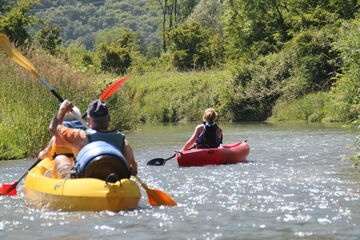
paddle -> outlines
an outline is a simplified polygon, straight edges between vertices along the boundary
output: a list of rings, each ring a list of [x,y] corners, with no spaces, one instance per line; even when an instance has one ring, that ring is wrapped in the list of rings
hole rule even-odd
[[[99,98],[99,100],[105,101],[108,98],[124,83],[127,79],[131,77],[131,75],[128,75],[116,81],[107,87],[104,91]]]
[[[19,182],[26,176],[28,172],[38,164],[41,160],[42,159],[38,159],[21,177],[14,183],[12,184],[4,184],[0,186],[0,195],[4,195],[13,196],[17,194],[16,188]]]
[[[3,34],[0,34],[0,46],[9,56],[12,60],[24,68],[32,73],[44,86],[48,88],[53,95],[61,102],[65,101],[46,81],[46,80],[39,75],[32,63],[17,50],[10,42],[7,36]],[[10,195],[8,196],[16,195],[16,187],[21,180],[27,175],[27,173],[41,161],[39,158],[21,177],[19,180],[12,184],[5,184],[0,187],[0,195]],[[74,111],[71,113],[86,127],[88,127],[87,123],[81,118],[81,116]]]
[[[64,99],[39,75],[30,61],[19,52],[10,42],[7,36],[3,34],[0,34],[0,46],[11,58],[15,62],[32,73],[43,85],[47,87],[50,91],[61,103]],[[146,191],[148,195],[148,199],[149,203],[153,206],[166,205],[171,206],[175,206],[176,202],[167,194],[158,190],[149,188],[137,178],[139,182]],[[30,170],[41,160],[39,159],[18,181],[11,185],[2,185],[1,190],[5,194],[10,194],[16,195],[16,187],[20,180],[26,176],[29,170]],[[124,81],[130,77],[128,76],[114,83],[114,86],[109,86],[109,90],[105,90],[104,96],[99,98],[105,99],[109,97]],[[73,111],[72,112],[81,123],[85,126],[88,124],[82,119],[80,115]],[[14,188],[15,190],[15,194],[14,193]]]
[[[150,160],[147,164],[147,165],[154,166],[160,166],[165,165],[166,161],[167,161],[175,157],[177,155],[175,154],[174,154],[170,157],[165,159],[163,158],[157,158]]]
[[[39,75],[32,63],[17,50],[10,42],[7,36],[3,34],[0,34],[0,48],[2,48],[9,56],[12,60],[24,68],[32,73],[54,96],[61,102],[65,101],[64,100],[55,90],[53,87],[48,84],[44,78]],[[74,111],[72,111],[72,114],[86,127],[88,126],[86,122],[86,121],[83,120],[81,116]]]
[[[175,206],[178,204],[166,193],[156,189],[150,188],[136,176],[136,180],[140,183],[142,187],[146,190],[148,198],[148,203],[152,206],[159,206],[163,205],[168,206]]]
[[[103,92],[99,98],[99,100],[104,101],[112,95],[127,79],[131,77],[131,75],[128,75],[116,81],[108,86]],[[87,116],[87,112],[85,112],[82,117],[83,118],[85,118]]]
[[[166,162],[171,159],[175,157],[177,153],[178,154],[183,154],[183,153],[179,151],[175,151],[175,153],[171,156],[165,159],[163,158],[157,158],[150,160],[147,164],[147,165],[154,166],[160,166],[165,165]],[[190,150],[194,148],[195,148],[195,145],[191,147],[186,150]]]

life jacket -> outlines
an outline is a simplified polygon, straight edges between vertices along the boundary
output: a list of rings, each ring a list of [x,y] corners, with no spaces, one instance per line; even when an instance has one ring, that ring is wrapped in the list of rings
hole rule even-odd
[[[217,125],[213,123],[209,123],[203,122],[204,126],[203,125],[203,130],[199,135],[196,140],[196,148],[218,148],[222,142],[222,136],[221,138],[218,134],[218,127]]]
[[[89,143],[97,141],[103,141],[113,145],[114,146],[122,153],[123,153],[124,149],[124,145],[125,137],[122,133],[116,130],[103,132],[98,131],[94,129],[88,129],[87,128],[86,133],[89,140]]]

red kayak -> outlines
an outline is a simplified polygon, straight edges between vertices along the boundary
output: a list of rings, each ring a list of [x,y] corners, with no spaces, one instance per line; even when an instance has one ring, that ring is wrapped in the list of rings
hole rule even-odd
[[[246,142],[238,142],[228,145],[224,145],[218,148],[202,149],[181,150],[176,154],[176,158],[178,162],[179,167],[196,166],[210,165],[233,164],[246,161],[246,157],[248,156],[250,149]]]

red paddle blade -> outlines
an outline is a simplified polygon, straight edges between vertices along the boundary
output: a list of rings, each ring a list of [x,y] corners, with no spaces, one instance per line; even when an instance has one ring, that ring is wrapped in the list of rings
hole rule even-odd
[[[4,184],[0,186],[0,195],[4,195],[13,196],[17,194],[16,185],[15,186],[16,182],[15,184]]]
[[[105,100],[113,94],[127,79],[131,77],[131,75],[129,75],[116,81],[106,88],[104,92],[101,95],[99,99],[100,100],[104,101]]]

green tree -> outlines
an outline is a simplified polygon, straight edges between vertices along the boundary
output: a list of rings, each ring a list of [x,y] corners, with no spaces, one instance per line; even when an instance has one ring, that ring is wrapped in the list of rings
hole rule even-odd
[[[25,41],[30,40],[30,37],[25,28],[37,22],[37,19],[28,14],[32,12],[31,6],[34,4],[38,4],[39,0],[24,0],[18,2],[16,7],[12,8],[6,15],[0,18],[0,32],[5,34],[13,41],[18,45],[24,45]]]
[[[11,9],[15,4],[15,2],[11,0],[0,0],[0,16],[5,15],[5,13]]]
[[[288,11],[284,0],[262,0],[258,1],[246,0],[229,0],[226,2],[225,23],[225,30],[231,42],[230,48],[227,50],[230,56],[236,56],[255,52],[261,54],[265,54],[276,50],[282,42],[289,40],[288,31],[289,27],[285,17],[285,12]]]
[[[108,45],[101,42],[97,45],[97,55],[100,62],[100,66],[102,70],[110,72],[115,72],[118,74],[122,74],[126,73],[128,69],[131,65],[133,61],[133,58],[138,57],[142,54],[138,51],[139,47],[140,38],[138,34],[126,28],[119,28],[113,30],[115,31],[108,32],[101,37],[98,38],[98,41],[110,42]],[[113,40],[111,43],[111,38]]]
[[[187,20],[188,22],[195,21],[200,23],[202,27],[206,29],[210,29],[214,32],[218,33],[222,33],[223,29],[223,24],[221,19],[223,15],[225,6],[222,0],[201,0],[197,6],[196,4],[196,6]]]
[[[115,42],[124,48],[128,48],[131,51],[139,51],[144,52],[146,51],[143,42],[142,38],[138,32],[135,32],[128,28],[121,27],[117,27],[115,28],[107,29],[96,33],[96,44],[104,43],[104,44],[108,45]]]
[[[65,55],[67,59],[68,62],[73,66],[75,66],[82,71],[86,71],[91,68],[95,67],[95,53],[86,49],[85,46],[80,43],[80,41],[73,41],[65,50]]]
[[[165,53],[168,46],[167,32],[171,31],[174,28],[176,28],[177,24],[184,22],[191,13],[195,6],[198,4],[199,0],[187,0],[183,1],[175,0],[157,0],[151,5],[156,5],[161,12],[161,16],[162,24],[161,22],[162,30],[162,48]]]
[[[209,48],[208,50],[209,42],[208,44],[209,33],[201,28],[199,23],[195,22],[191,22],[180,25],[176,28],[172,30],[168,33],[169,45],[169,54],[171,55],[173,66],[181,70],[192,69],[196,69],[207,66],[210,57]]]
[[[101,70],[109,72],[114,72],[118,74],[124,74],[130,66],[132,61],[131,56],[129,49],[125,48],[122,47],[115,43],[112,43],[108,46],[102,43],[98,45],[97,50],[97,55],[100,61],[100,64]]]
[[[352,18],[359,9],[358,1],[352,0],[260,0],[256,1],[250,0],[226,0],[225,23],[225,30],[230,42],[228,46],[228,55],[234,58],[240,55],[246,54],[250,56],[261,54],[266,54],[278,51],[282,48],[284,43],[301,31],[314,28],[319,29],[326,25],[334,23],[339,19],[347,19]]]
[[[60,38],[60,34],[61,28],[58,24],[58,26],[52,26],[45,24],[43,24],[41,29],[37,34],[37,38],[39,42],[43,49],[47,50],[51,55],[54,55],[59,52],[60,48],[59,48],[62,43],[62,39]]]
[[[179,21],[180,23],[185,21],[188,17],[189,16],[190,16],[194,9],[198,4],[201,0],[185,0],[180,2],[178,10],[179,12]]]
[[[332,101],[330,104],[330,110],[334,119],[340,121],[352,121],[360,119],[360,51],[359,53],[360,45],[360,19],[359,16],[354,20],[350,21],[345,21],[342,25],[338,38],[335,44],[336,49],[340,51],[344,64],[343,70],[336,75],[337,81],[331,91]]]

